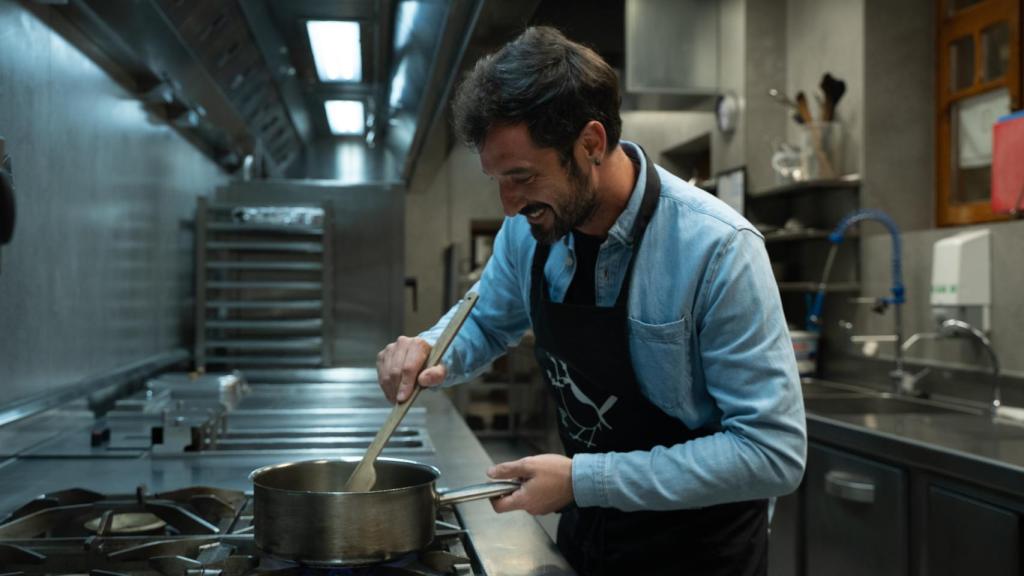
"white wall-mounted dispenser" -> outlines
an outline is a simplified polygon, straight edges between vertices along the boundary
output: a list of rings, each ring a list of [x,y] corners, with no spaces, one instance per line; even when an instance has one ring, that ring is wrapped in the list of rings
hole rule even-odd
[[[990,230],[986,228],[961,233],[937,241],[933,248],[931,303],[936,323],[952,318],[963,320],[987,333],[990,329],[991,290]]]

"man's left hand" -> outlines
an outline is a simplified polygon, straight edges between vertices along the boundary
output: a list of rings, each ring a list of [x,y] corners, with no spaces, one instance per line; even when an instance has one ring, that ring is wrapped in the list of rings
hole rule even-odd
[[[518,479],[523,482],[521,487],[511,494],[491,500],[495,512],[506,512],[514,510],[524,510],[533,515],[540,515],[558,511],[573,501],[572,473],[572,460],[565,456],[553,454],[542,454],[496,465],[489,469],[487,475],[493,479]]]

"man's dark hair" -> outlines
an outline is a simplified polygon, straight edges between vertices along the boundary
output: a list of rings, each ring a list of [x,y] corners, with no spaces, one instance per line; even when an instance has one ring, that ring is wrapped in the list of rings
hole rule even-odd
[[[528,28],[518,37],[493,54],[481,58],[458,89],[453,105],[454,125],[459,138],[469,145],[481,148],[491,126],[524,123],[536,146],[555,148],[564,164],[571,158],[572,147],[585,125],[592,120],[601,121],[606,131],[609,151],[618,144],[621,132],[620,97],[617,77],[613,69],[590,48],[569,40],[555,28],[541,26]]]

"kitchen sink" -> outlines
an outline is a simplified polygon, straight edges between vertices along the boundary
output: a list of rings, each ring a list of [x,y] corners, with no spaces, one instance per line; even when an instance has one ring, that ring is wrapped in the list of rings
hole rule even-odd
[[[970,409],[957,407],[931,401],[912,398],[897,397],[889,395],[855,395],[845,394],[841,396],[827,396],[805,397],[805,407],[808,412],[826,415],[831,414],[958,414],[973,413]]]

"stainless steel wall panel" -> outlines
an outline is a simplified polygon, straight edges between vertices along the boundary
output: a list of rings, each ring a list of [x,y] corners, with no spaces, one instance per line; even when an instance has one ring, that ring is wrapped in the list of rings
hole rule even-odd
[[[73,382],[185,345],[192,290],[192,220],[196,195],[207,194],[227,179],[217,166],[160,120],[148,116],[138,100],[52,28],[45,11],[31,12],[14,1],[0,0],[0,132],[13,159],[19,206],[19,221],[12,244],[3,249],[0,273],[0,391],[0,405]]]

